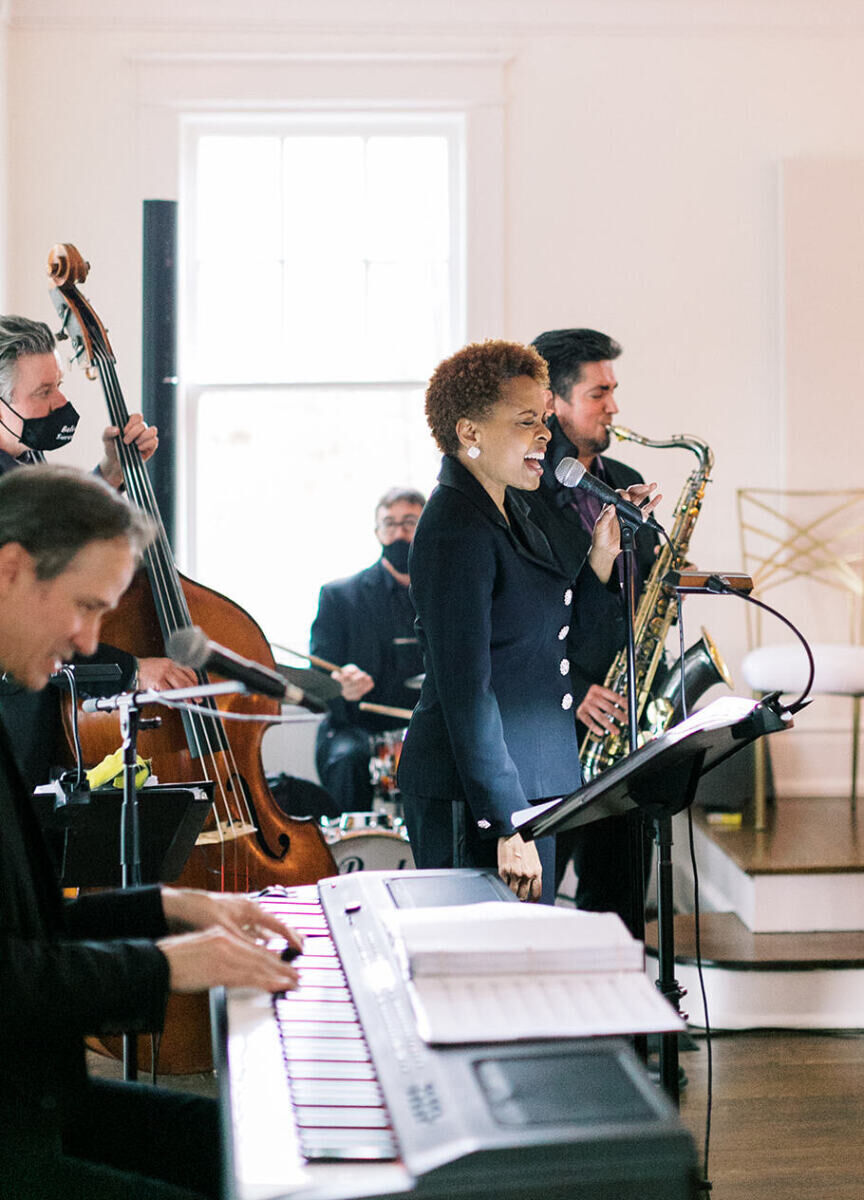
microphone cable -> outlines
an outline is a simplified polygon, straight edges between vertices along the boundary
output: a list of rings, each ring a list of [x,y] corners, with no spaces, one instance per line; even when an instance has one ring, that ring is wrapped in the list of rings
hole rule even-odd
[[[699,875],[696,855],[692,804],[687,806],[688,845],[694,884],[693,911],[694,923],[694,941],[697,975],[703,1008],[706,1052],[706,1106],[702,1176],[699,1186],[700,1191],[710,1192],[712,1187],[709,1177],[709,1162],[713,1107],[713,1045],[706,985],[704,977],[701,941],[701,916]],[[684,657],[686,640],[684,629],[683,596],[679,595],[678,602],[679,662],[680,660],[682,720],[686,720],[689,715],[686,698]]]
[[[694,881],[694,938],[696,963],[705,1020],[705,1037],[707,1058],[706,1109],[705,1134],[703,1152],[703,1189],[710,1191],[711,1185],[708,1179],[708,1170],[713,1101],[713,1062],[712,1035],[702,963],[698,867],[696,859],[692,804],[687,811],[690,858]],[[707,580],[708,594],[734,595],[775,616],[790,629],[802,645],[808,661],[808,676],[803,692],[789,705],[785,706],[790,713],[800,711],[808,702],[815,675],[815,660],[808,641],[801,632],[787,617],[771,606],[732,587],[719,574],[711,574]],[[684,660],[685,644],[683,610],[683,595],[679,595],[678,610],[682,719],[688,717],[685,681],[685,667]]]

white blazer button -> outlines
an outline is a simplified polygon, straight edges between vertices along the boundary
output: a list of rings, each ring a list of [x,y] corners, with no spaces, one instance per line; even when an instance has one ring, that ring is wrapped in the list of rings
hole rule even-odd
[[[562,710],[568,711],[572,706],[573,702],[573,698],[572,694],[568,693],[562,697],[561,704]]]
[[[563,640],[567,637],[570,628],[569,625],[565,625],[558,631],[558,640]]]
[[[565,606],[570,606],[572,602],[573,592],[571,588],[567,588],[564,594],[563,602]]]
[[[563,658],[559,665],[560,672],[563,677],[569,672],[570,667],[570,663],[567,658]]]

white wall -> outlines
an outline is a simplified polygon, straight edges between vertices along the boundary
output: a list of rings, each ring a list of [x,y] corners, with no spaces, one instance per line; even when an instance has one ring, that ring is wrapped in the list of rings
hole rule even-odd
[[[8,235],[7,188],[8,156],[7,134],[8,128],[8,92],[7,35],[8,7],[6,0],[0,0],[0,311],[6,311],[6,288],[8,265],[7,239]]]
[[[493,333],[528,340],[544,328],[589,324],[612,332],[626,347],[619,369],[621,421],[653,438],[686,431],[706,438],[716,453],[716,472],[692,546],[693,560],[718,570],[739,567],[733,490],[744,485],[782,486],[801,445],[788,446],[779,179],[784,159],[864,159],[864,12],[844,0],[730,0],[550,1],[528,8],[506,0],[465,0],[459,5],[421,3],[247,0],[138,5],[96,0],[13,0],[10,33],[12,239],[6,303],[13,309],[48,317],[44,262],[54,241],[72,239],[94,265],[87,293],[108,324],[131,408],[136,403],[140,370],[140,210],[155,183],[166,197],[176,177],[176,110],[163,109],[156,123],[150,90],[157,73],[205,72],[220,104],[257,95],[278,106],[273,80],[284,79],[284,96],[296,103],[308,66],[325,54],[329,73],[343,71],[360,98],[379,88],[383,59],[458,62],[460,79],[497,63],[503,108],[503,174],[474,181],[490,202],[504,206],[502,263],[475,253],[471,287],[495,291],[490,309],[476,308],[470,336]],[[817,704],[799,723],[809,732],[789,757],[790,788],[844,787],[845,766]],[[736,667],[744,644],[744,618],[734,601],[695,598],[686,605],[691,636],[704,620]],[[692,464],[689,454],[626,449],[621,454],[663,484],[669,511]],[[819,434],[808,454],[830,473],[831,438],[858,397],[837,390],[818,398]],[[96,458],[102,399],[78,378],[71,391],[85,413],[75,452],[85,463]],[[500,305],[500,328],[486,328],[481,314]],[[410,62],[401,84],[405,101],[413,101]],[[861,297],[847,294],[838,303],[861,305]],[[169,135],[153,146],[158,123]]]

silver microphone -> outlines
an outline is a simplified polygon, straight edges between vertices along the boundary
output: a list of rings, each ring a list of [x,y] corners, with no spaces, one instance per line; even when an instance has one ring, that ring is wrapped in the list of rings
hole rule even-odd
[[[621,496],[604,482],[588,472],[584,465],[572,457],[565,457],[559,463],[555,470],[556,479],[565,487],[580,488],[606,505],[613,505],[621,517],[636,525],[647,523],[655,527],[660,528],[652,516],[646,517],[640,508]]]

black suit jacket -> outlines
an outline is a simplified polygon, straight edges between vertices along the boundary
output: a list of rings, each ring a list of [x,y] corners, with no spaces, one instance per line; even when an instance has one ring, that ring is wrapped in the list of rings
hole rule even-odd
[[[317,615],[311,629],[310,650],[314,654],[340,666],[352,662],[372,676],[376,687],[363,698],[368,701],[412,710],[419,692],[405,687],[405,680],[423,672],[422,657],[413,627],[414,616],[407,590],[393,578],[380,561],[353,576],[326,584],[321,588]],[[399,719],[362,712],[357,705],[338,698],[329,704],[332,726],[358,725],[372,732],[397,728],[405,723]]]
[[[607,586],[602,588],[589,568],[577,580],[573,619],[568,644],[575,703],[578,707],[592,683],[602,683],[617,653],[625,644],[624,611],[618,572],[614,570]],[[541,484],[537,491],[523,493],[533,519],[543,531],[565,568],[571,571],[585,560],[591,545],[591,535],[585,528],[578,512],[572,506],[574,489],[563,487],[555,477],[555,470],[563,457],[578,455],[577,449],[566,437],[553,415],[549,421],[551,438],[544,462]],[[640,589],[654,564],[656,536],[650,528],[644,526],[636,534],[636,558]],[[639,473],[617,460],[601,456],[607,481],[614,490],[645,482]]]
[[[508,492],[509,525],[481,485],[455,458],[445,457],[436,487],[418,523],[410,558],[411,587],[425,666],[425,678],[418,706],[409,725],[398,768],[399,786],[407,793],[440,800],[465,799],[481,836],[496,837],[512,833],[510,814],[535,800],[564,794],[580,786],[581,776],[573,719],[566,646],[572,601],[571,581],[550,550],[547,540],[531,522],[519,492]]]
[[[59,1129],[85,1078],[83,1034],[150,1031],[161,1029],[169,981],[168,961],[149,939],[167,934],[158,887],[88,895],[71,902],[63,901],[56,874],[5,731],[0,722],[0,1072],[0,1139],[14,1147],[16,1136],[44,1136],[47,1148],[56,1148]]]

